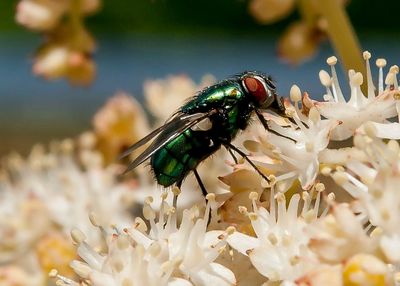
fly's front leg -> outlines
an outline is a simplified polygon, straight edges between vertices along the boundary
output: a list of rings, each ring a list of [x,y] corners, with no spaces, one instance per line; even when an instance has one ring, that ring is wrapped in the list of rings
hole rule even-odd
[[[236,165],[237,163],[238,165],[238,160],[235,155],[230,148],[229,148],[225,146],[225,147],[232,157]]]
[[[239,154],[255,169],[258,174],[268,182],[270,182],[269,178],[263,173],[261,171],[248,157],[248,155],[246,154],[238,148],[227,141],[223,139],[220,139],[223,145],[227,148],[229,148],[233,150]]]
[[[297,141],[291,138],[281,134],[275,131],[270,128],[267,121],[260,112],[260,111],[257,110],[255,111],[258,118],[262,124],[265,129],[269,132],[278,136],[283,137],[292,141],[295,143],[297,143]]]

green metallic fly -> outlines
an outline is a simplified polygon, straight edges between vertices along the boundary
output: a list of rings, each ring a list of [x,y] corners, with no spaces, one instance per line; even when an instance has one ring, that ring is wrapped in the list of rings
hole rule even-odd
[[[236,162],[236,158],[232,151],[236,152],[241,156],[268,182],[268,179],[247,156],[246,154],[231,143],[240,130],[244,130],[248,125],[251,117],[254,112],[265,128],[271,132],[281,136],[269,128],[267,122],[261,113],[262,110],[269,110],[286,117],[283,99],[276,94],[276,88],[270,77],[258,72],[246,72],[206,88],[188,101],[163,125],[127,149],[121,156],[122,158],[127,156],[136,149],[154,139],[148,148],[132,161],[125,172],[132,170],[145,161],[150,158],[150,164],[158,184],[168,187],[176,183],[179,188],[186,177],[192,170],[204,195],[208,194],[196,169],[199,164],[223,146],[228,150]]]

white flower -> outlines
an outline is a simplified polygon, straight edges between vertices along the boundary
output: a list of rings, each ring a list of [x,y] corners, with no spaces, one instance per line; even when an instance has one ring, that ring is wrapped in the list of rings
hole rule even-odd
[[[372,226],[377,227],[376,232],[380,239],[380,246],[388,261],[392,263],[400,263],[400,231],[398,227],[400,223],[400,198],[398,190],[400,183],[400,152],[399,144],[395,141],[390,141],[386,144],[380,139],[375,137],[376,131],[374,125],[368,123],[364,128],[368,135],[357,135],[354,142],[357,148],[363,151],[366,155],[367,161],[363,162],[352,160],[346,163],[346,171],[340,171],[336,172],[332,175],[336,182],[352,196],[357,200],[357,209],[364,221],[368,221]]]
[[[270,206],[269,210],[257,205],[257,200],[258,194],[254,192],[250,194],[252,204],[253,212],[247,212],[246,208],[241,208],[243,213],[247,214],[251,221],[256,237],[237,232],[228,237],[228,243],[235,249],[241,253],[248,256],[252,263],[259,273],[268,278],[270,282],[279,281],[290,283],[302,276],[314,266],[318,264],[318,260],[308,247],[310,238],[306,231],[309,224],[317,220],[317,216],[320,202],[320,192],[318,192],[315,204],[312,208],[311,203],[310,194],[303,192],[304,205],[299,216],[299,208],[300,194],[294,194],[291,199],[287,208],[284,194],[279,193],[275,196],[273,191],[271,191]]]
[[[63,16],[72,10],[73,10],[74,0],[22,0],[17,4],[16,20],[19,24],[23,25],[30,29],[38,31],[48,31],[54,29],[60,22]],[[100,0],[82,0],[80,3],[81,12],[86,13],[92,13],[97,10],[98,10],[101,4]]]
[[[13,155],[3,159],[4,167],[3,174],[0,179],[0,232],[1,236],[0,247],[1,258],[7,262],[11,262],[19,259],[20,255],[37,251],[38,242],[46,238],[46,234],[57,232],[67,236],[73,227],[78,227],[86,231],[90,226],[87,213],[95,212],[101,222],[105,225],[116,223],[120,225],[128,224],[128,210],[132,202],[130,188],[125,184],[117,184],[115,180],[119,170],[112,166],[104,168],[99,154],[88,146],[74,149],[74,144],[72,140],[66,140],[61,143],[52,143],[50,152],[45,152],[42,146],[35,146],[26,160],[17,155]],[[102,241],[99,235],[95,234],[88,239],[93,245],[102,246]],[[79,161],[74,154],[75,150],[81,156]]]
[[[322,120],[318,111],[313,107],[308,111],[306,104],[310,101],[307,94],[303,97],[303,107],[300,111],[299,104],[301,97],[300,89],[294,85],[291,90],[291,97],[294,101],[295,105],[293,106],[286,102],[286,108],[288,113],[296,124],[292,124],[273,114],[264,114],[265,118],[269,120],[270,128],[284,137],[269,133],[259,128],[257,133],[253,134],[254,140],[246,141],[245,145],[251,153],[250,158],[257,164],[269,170],[276,176],[277,186],[280,191],[286,191],[292,184],[295,179],[299,180],[303,189],[309,189],[314,183],[319,171],[319,158],[320,154],[328,145],[331,131],[337,126],[338,122],[334,120]],[[303,113],[308,112],[307,116]]]
[[[98,286],[124,285],[125,282],[135,285],[217,285],[235,285],[236,281],[234,275],[230,270],[214,261],[225,247],[227,236],[234,231],[230,228],[225,231],[206,231],[208,219],[214,199],[214,195],[209,195],[204,217],[200,217],[198,207],[194,206],[189,210],[184,211],[181,224],[177,226],[175,208],[168,205],[164,200],[166,193],[162,193],[163,198],[158,217],[150,205],[153,199],[149,198],[144,207],[143,212],[150,226],[149,231],[143,219],[137,218],[133,227],[117,230],[112,234],[107,233],[104,228],[100,227],[101,231],[106,237],[108,253],[104,256],[100,255],[87,242],[82,232],[76,230],[71,234],[78,245],[78,253],[85,262],[75,261],[71,264],[77,274],[91,285]],[[59,281],[67,281],[64,277],[58,276]],[[71,281],[65,285],[78,285]],[[179,193],[174,189],[175,196]],[[93,224],[97,225],[95,219]],[[173,203],[176,203],[176,196]]]
[[[170,76],[165,79],[153,80],[149,80],[144,83],[144,94],[147,106],[151,113],[156,117],[158,125],[164,123],[171,115],[175,111],[189,98],[195,96],[197,92],[201,90],[205,87],[214,83],[215,81],[214,77],[210,75],[203,76],[201,83],[198,85],[188,77],[184,75],[179,75],[177,76]]]
[[[52,0],[23,0],[18,3],[17,7],[16,20],[21,24],[31,29],[40,31],[53,29],[59,22],[62,15],[68,10],[69,2],[68,0],[60,0],[56,1]]]
[[[377,95],[375,97],[375,88],[373,82],[369,61],[371,56],[369,52],[364,52],[364,58],[366,61],[368,94],[367,98],[360,89],[363,82],[363,77],[361,73],[353,70],[349,70],[349,80],[351,91],[350,99],[346,102],[341,90],[335,69],[335,65],[338,60],[334,57],[328,58],[327,62],[331,68],[331,76],[325,71],[321,69],[320,76],[321,83],[326,87],[327,92],[324,98],[326,102],[318,102],[314,101],[314,105],[325,118],[337,120],[342,123],[333,131],[332,140],[343,140],[352,136],[358,127],[367,121],[371,121],[379,123],[387,123],[387,119],[397,116],[392,89],[398,89],[397,81],[395,77],[398,72],[398,67],[392,67],[386,78],[386,86],[384,89],[383,74],[383,68],[386,64],[386,60],[379,58],[376,62],[379,69],[379,79]]]
[[[376,249],[377,244],[375,240],[369,236],[363,226],[362,220],[353,213],[348,204],[333,204],[330,214],[314,223],[307,231],[311,238],[310,247],[319,257],[320,261],[331,263],[340,263],[348,259],[358,253],[373,253]]]

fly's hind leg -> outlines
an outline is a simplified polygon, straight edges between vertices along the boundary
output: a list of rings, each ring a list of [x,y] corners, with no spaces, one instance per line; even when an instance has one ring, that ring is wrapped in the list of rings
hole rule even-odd
[[[270,182],[270,181],[267,176],[263,173],[261,171],[248,157],[245,153],[235,146],[233,145],[229,142],[224,140],[223,142],[222,140],[223,145],[233,150],[242,156],[257,172],[258,174],[268,182]]]
[[[201,189],[203,196],[206,197],[208,193],[196,169],[193,170],[193,171],[195,175],[197,181]]]

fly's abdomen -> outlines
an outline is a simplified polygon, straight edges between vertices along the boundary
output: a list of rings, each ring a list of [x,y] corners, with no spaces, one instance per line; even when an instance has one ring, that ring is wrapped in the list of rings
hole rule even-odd
[[[200,162],[209,156],[219,148],[219,146],[210,146],[210,140],[206,134],[208,132],[196,131],[192,131],[190,128],[162,148],[153,155],[151,159],[151,166],[154,172],[157,182],[165,187],[169,186],[184,179],[185,177],[190,171],[195,169]]]

